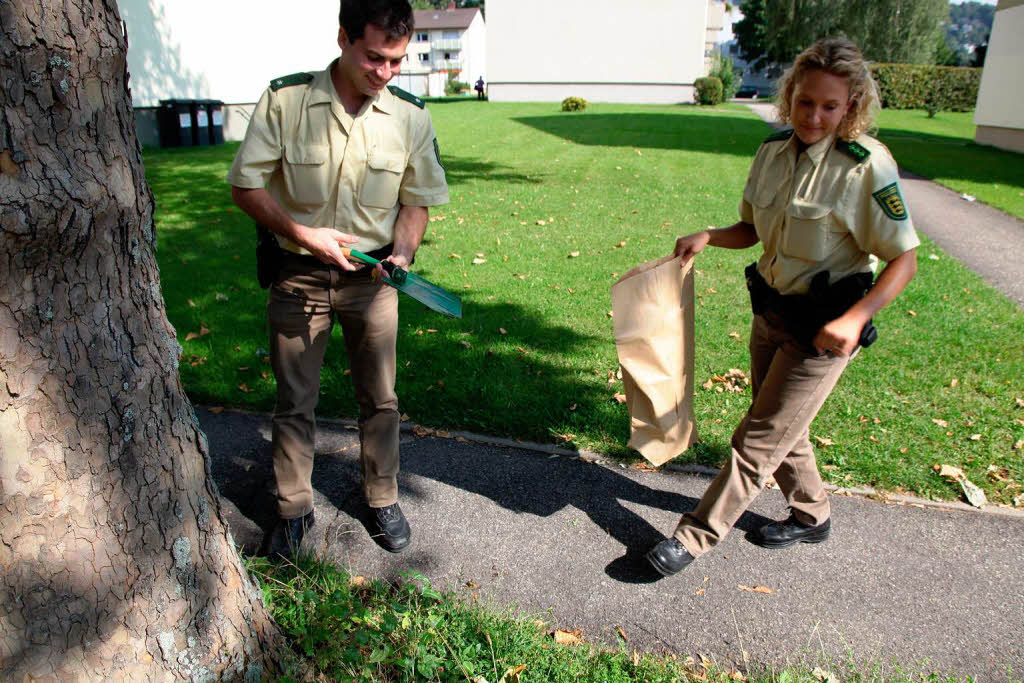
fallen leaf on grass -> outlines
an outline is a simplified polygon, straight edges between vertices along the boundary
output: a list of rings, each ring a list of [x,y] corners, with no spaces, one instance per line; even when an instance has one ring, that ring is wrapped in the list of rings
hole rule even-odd
[[[196,306],[195,302],[191,299],[188,299],[187,302],[188,306],[192,308],[195,308]]]
[[[948,427],[948,422],[945,420],[936,418],[932,418],[932,422],[939,426],[944,428]]]
[[[820,467],[824,470],[829,471],[839,470],[839,467],[835,465],[828,464],[827,465],[823,465]]]
[[[581,252],[579,251],[573,251],[568,254],[568,258],[574,258],[579,257]]]
[[[916,317],[917,315],[917,313],[916,312],[912,310],[908,310],[908,315],[910,315],[912,317]]]
[[[358,587],[366,584],[366,578],[362,576],[354,576],[350,578],[350,585]]]
[[[739,590],[747,592],[763,594],[774,594],[776,590],[763,586],[756,586],[750,587],[740,584],[738,586]]]
[[[477,257],[472,260],[472,264],[475,265],[480,265],[487,262],[488,261],[484,258]]]
[[[823,437],[815,436],[814,439],[822,446],[826,447],[835,445],[835,442],[831,439],[827,437]]]
[[[1024,494],[1020,494],[1014,498],[1013,503],[1015,507],[1024,507]]]
[[[940,476],[950,479],[960,484],[965,497],[970,504],[976,507],[982,507],[987,503],[987,499],[983,490],[969,480],[965,473],[959,468],[944,464],[937,467]]]
[[[1009,478],[1009,469],[1005,467],[1002,467],[992,464],[987,467],[987,474],[989,478],[995,481],[1007,481]]]
[[[739,340],[741,339],[741,335],[737,332],[734,331],[729,333],[729,337],[733,338],[734,339]]]
[[[626,642],[629,642],[629,639],[624,631],[621,626],[617,626],[616,629],[617,634]]]
[[[626,246],[627,242],[623,240],[623,241],[618,242],[615,246],[615,248],[622,248]]]
[[[499,327],[498,330],[501,335],[505,335],[507,334],[507,330],[503,328]]]
[[[571,632],[563,630],[554,630],[552,635],[556,644],[564,645],[577,644],[582,642],[582,631],[578,630],[575,630]]]
[[[239,390],[245,393],[249,393],[253,390],[248,387],[246,383],[243,383],[238,386]]]
[[[625,394],[621,393],[615,393],[612,398],[615,401],[621,404],[626,402],[627,399]]]
[[[839,683],[839,679],[831,672],[818,667],[817,667],[811,672],[814,679],[823,683]]]
[[[433,430],[425,428],[419,425],[414,425],[412,429],[413,434],[417,437],[421,438],[433,435]]]
[[[1018,408],[1024,408],[1024,399],[1020,398],[1015,398],[1015,403]]]
[[[713,388],[719,392],[743,393],[750,382],[749,377],[741,370],[736,368],[732,368],[724,375],[715,374],[706,382],[702,384],[702,387],[709,390]]]
[[[461,259],[460,255],[456,253],[451,253],[447,256],[451,259]]]
[[[973,434],[968,438],[973,441],[977,441],[981,440],[982,436],[980,433],[978,434]]]
[[[405,422],[409,421],[410,418],[408,414],[402,413],[400,417],[400,422]]]
[[[1024,439],[1014,442],[1013,449],[1018,450],[1024,449]]]
[[[463,340],[462,340],[458,343],[465,348],[469,349],[471,346],[470,342]]]
[[[228,301],[229,297],[225,294],[218,292],[214,294],[217,301]]]
[[[957,378],[953,378],[950,383],[950,386],[953,388],[957,387],[959,383],[959,381]]]

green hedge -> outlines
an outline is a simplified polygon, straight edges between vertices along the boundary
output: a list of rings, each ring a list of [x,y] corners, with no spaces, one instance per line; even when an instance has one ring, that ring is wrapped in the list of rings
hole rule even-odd
[[[969,111],[975,109],[982,69],[976,68],[902,64],[872,64],[871,70],[880,90],[883,107],[895,109],[923,109],[934,108],[949,111]]]

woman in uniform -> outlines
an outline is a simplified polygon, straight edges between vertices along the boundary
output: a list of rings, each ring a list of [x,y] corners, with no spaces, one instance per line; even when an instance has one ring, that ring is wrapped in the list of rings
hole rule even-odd
[[[802,52],[778,84],[779,120],[792,126],[768,138],[757,151],[740,203],[740,221],[729,227],[701,231],[678,239],[674,251],[686,263],[709,245],[739,250],[761,242],[764,253],[746,272],[754,315],[750,343],[753,403],[732,436],[730,458],[694,510],[684,515],[671,537],[658,543],[645,557],[661,575],[673,575],[720,542],[773,475],[792,512],[786,520],[765,525],[756,536],[759,544],[773,548],[826,541],[831,530],[830,510],[809,437],[810,424],[860,345],[873,342],[871,318],[902,291],[915,273],[918,241],[900,191],[897,166],[887,148],[867,134],[879,105],[878,90],[856,45],[844,39],[825,39]],[[879,259],[887,263],[872,285],[872,276]]]

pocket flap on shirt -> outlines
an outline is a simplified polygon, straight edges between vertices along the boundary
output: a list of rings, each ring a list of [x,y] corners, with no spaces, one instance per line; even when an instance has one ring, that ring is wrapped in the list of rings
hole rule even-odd
[[[317,165],[322,164],[327,161],[329,148],[325,145],[305,145],[291,144],[285,146],[285,158],[291,164],[300,164]]]
[[[817,221],[825,218],[832,212],[832,207],[813,204],[805,204],[793,202],[787,208],[787,214],[795,219]]]
[[[368,165],[371,169],[388,171],[396,173],[402,173],[404,166],[404,158],[399,155],[371,152],[368,157]]]

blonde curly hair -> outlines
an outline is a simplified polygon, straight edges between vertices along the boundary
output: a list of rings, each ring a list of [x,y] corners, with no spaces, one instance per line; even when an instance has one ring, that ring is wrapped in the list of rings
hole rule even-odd
[[[877,86],[860,51],[853,42],[842,38],[821,39],[798,55],[794,63],[777,82],[777,99],[778,119],[782,124],[790,123],[792,99],[797,84],[806,72],[820,70],[845,79],[848,83],[851,106],[837,129],[837,135],[843,139],[851,141],[873,129],[875,115],[880,109],[880,98]]]

